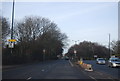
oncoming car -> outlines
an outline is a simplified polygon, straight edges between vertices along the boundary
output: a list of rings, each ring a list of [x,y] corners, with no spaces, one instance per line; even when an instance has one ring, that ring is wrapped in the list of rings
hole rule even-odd
[[[118,58],[110,58],[108,62],[108,66],[111,67],[120,67],[120,59]]]
[[[96,61],[97,64],[105,64],[106,63],[104,58],[97,58]]]

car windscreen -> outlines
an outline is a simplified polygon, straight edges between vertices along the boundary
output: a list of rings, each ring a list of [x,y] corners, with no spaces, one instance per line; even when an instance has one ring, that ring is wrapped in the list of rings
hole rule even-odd
[[[106,60],[104,59],[97,59],[100,60]]]
[[[116,61],[120,62],[120,59],[111,59],[111,61]]]

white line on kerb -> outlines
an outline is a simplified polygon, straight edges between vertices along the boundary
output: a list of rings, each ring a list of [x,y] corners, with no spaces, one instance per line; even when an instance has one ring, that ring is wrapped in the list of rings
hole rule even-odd
[[[73,68],[73,65],[71,61],[69,59],[69,62]]]
[[[29,77],[29,78],[26,79],[29,80],[33,77]]]

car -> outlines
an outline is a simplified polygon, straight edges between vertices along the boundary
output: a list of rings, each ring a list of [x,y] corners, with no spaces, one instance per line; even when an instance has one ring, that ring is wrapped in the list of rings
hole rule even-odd
[[[108,61],[108,66],[111,67],[120,67],[120,58],[119,58],[113,57],[115,58],[110,58]]]
[[[105,64],[106,62],[104,58],[97,58],[96,61],[97,64]]]

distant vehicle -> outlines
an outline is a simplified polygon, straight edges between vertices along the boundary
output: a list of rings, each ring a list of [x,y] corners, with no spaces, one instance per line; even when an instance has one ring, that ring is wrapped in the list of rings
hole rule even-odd
[[[106,62],[104,58],[97,58],[96,61],[97,64],[105,64]]]
[[[110,58],[108,61],[108,66],[111,67],[120,67],[120,59],[115,57],[114,58]]]

